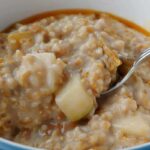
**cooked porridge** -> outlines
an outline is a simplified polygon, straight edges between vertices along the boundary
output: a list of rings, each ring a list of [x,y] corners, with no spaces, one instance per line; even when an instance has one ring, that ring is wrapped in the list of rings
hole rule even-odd
[[[149,36],[130,27],[104,12],[97,15],[93,10],[93,14],[75,13],[63,13],[55,15],[50,15],[42,19],[26,24],[18,23],[7,32],[0,32],[0,92],[1,96],[0,105],[0,137],[6,138],[19,143],[35,147],[51,150],[116,150],[145,143],[150,141],[150,62],[149,60],[141,64],[130,80],[117,91],[108,97],[103,97],[99,98],[102,92],[106,91],[113,83],[117,81],[122,72],[126,72],[130,65],[142,50],[150,47],[150,36]]]

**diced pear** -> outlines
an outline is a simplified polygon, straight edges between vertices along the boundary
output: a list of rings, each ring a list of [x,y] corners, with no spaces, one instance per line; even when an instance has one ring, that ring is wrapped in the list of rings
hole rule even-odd
[[[120,129],[125,133],[131,135],[142,136],[149,135],[150,131],[150,128],[147,122],[143,119],[141,115],[137,114],[139,115],[125,117],[122,119],[117,121],[117,123],[115,123],[115,127],[119,128]]]
[[[57,95],[56,98],[56,103],[64,114],[66,115],[69,120],[74,121],[80,120],[82,118],[89,114],[94,108],[94,98],[88,94],[86,90],[84,88],[81,81],[80,77],[77,75],[75,76],[73,76],[68,82],[61,90]]]
[[[32,33],[28,31],[24,32],[12,32],[10,35],[9,33],[8,40],[14,40],[21,41],[19,40],[24,39],[31,38],[32,37]]]
[[[12,49],[15,50],[19,48],[20,46],[20,42],[23,40],[27,39],[27,40],[31,42],[29,43],[33,43],[33,36],[31,32],[27,31],[25,32],[12,32],[12,33],[8,35],[8,42]]]
[[[22,57],[22,62],[20,66],[16,72],[16,79],[19,83],[21,86],[26,87],[34,88],[38,89],[43,88],[52,93],[56,92],[59,87],[60,80],[62,80],[63,76],[64,63],[60,60],[56,58],[56,56],[52,53],[35,53],[33,54],[26,54],[26,55]]]

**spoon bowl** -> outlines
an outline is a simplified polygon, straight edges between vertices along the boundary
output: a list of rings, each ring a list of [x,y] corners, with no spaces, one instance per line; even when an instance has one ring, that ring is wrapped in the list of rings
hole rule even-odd
[[[117,81],[115,85],[114,85],[109,89],[101,94],[103,97],[103,95],[107,95],[108,94],[109,95],[110,94],[122,86],[132,75],[140,64],[149,57],[150,57],[150,48],[149,48],[145,50],[135,59],[135,60],[133,64],[126,75],[118,82]]]

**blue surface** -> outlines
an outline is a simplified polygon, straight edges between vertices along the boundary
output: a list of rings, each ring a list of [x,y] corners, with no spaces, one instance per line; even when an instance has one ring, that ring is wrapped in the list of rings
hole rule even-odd
[[[2,138],[0,138],[0,150],[42,150],[44,149],[39,149],[26,146],[19,144],[6,140]],[[150,143],[146,143],[148,144],[145,144],[138,146],[130,148],[124,149],[122,150],[150,150]]]

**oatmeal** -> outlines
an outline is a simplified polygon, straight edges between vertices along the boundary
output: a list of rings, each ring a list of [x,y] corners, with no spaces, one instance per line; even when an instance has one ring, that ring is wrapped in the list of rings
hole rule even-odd
[[[118,78],[119,74],[118,69],[123,64],[125,64],[123,70],[125,72],[131,59],[132,63],[141,51],[150,46],[150,37],[127,26],[108,14],[102,13],[99,16],[93,12],[93,14],[75,13],[77,14],[67,14],[64,13],[44,18],[28,24],[17,24],[6,33],[4,32],[0,34],[0,91],[1,95],[0,108],[0,136],[16,142],[36,147],[53,150],[85,150],[89,149],[100,150],[115,150],[145,143],[150,141],[150,93],[149,60],[141,65],[127,83],[114,93],[106,98],[99,98],[102,92],[106,91]]]

